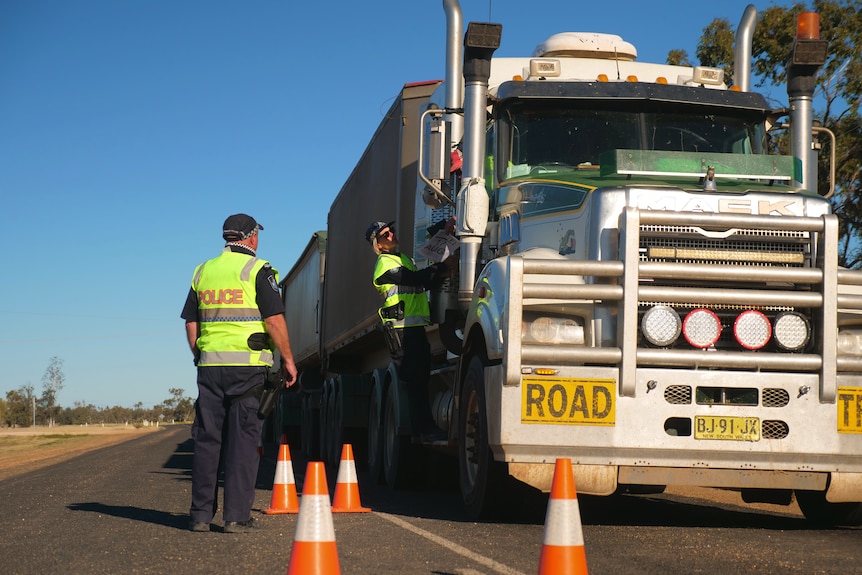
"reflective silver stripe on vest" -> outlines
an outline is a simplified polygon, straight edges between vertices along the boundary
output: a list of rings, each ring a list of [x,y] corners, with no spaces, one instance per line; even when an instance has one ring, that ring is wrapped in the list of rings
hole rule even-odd
[[[256,257],[251,257],[247,263],[243,267],[240,274],[241,281],[249,281],[252,269],[258,260]],[[206,262],[205,262],[199,266],[193,278],[193,285],[198,286],[204,266]]]
[[[255,257],[251,257],[242,269],[240,276],[242,281],[249,281],[252,269],[256,263],[256,262],[260,261]]]
[[[196,271],[192,282],[193,286],[195,286],[199,285],[200,279],[203,269],[206,262],[204,262],[204,264],[201,264]]]
[[[395,284],[386,291],[385,298],[388,298],[395,295],[408,294],[418,294],[423,293],[427,290],[420,286],[407,286],[399,285]]]
[[[257,322],[264,321],[258,308],[204,308],[199,310],[199,320],[202,322]]]
[[[240,351],[228,352],[201,352],[200,358],[198,364],[203,366],[210,365],[254,365],[258,362],[252,360],[252,355],[259,355],[260,361],[271,365],[274,361],[274,357],[272,352],[268,350],[263,350],[259,352],[244,352]]]
[[[397,329],[416,326],[423,327],[430,324],[430,318],[422,316],[412,316],[399,320],[384,320],[385,324],[390,324]]]

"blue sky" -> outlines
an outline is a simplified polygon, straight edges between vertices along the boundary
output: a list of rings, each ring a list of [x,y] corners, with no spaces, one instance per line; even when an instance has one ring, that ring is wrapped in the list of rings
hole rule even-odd
[[[220,227],[227,214],[246,211],[265,225],[258,254],[286,273],[314,231],[325,228],[328,208],[403,83],[443,78],[445,21],[441,0],[380,0],[364,2],[296,2],[280,0],[2,0],[0,7],[0,216],[5,238],[2,280],[6,295],[0,302],[0,397],[29,383],[41,394],[43,375],[53,355],[62,359],[65,384],[57,399],[65,408],[81,402],[99,407],[159,404],[176,387],[195,397],[194,370],[179,315],[195,264],[216,255],[222,246]],[[618,1],[613,3],[561,1],[461,0],[465,21],[494,21],[504,25],[500,56],[528,55],[546,36],[564,31],[617,33],[637,47],[641,61],[663,61],[670,49],[685,49],[693,60],[698,37],[714,17],[726,18],[735,29],[748,3],[763,11],[771,2]],[[770,88],[774,99],[787,101],[782,88]]]

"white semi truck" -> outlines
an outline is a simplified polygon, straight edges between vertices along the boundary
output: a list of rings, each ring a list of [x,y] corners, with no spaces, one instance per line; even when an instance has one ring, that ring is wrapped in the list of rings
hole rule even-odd
[[[287,395],[279,413],[280,427],[300,429],[303,450],[335,463],[343,441],[357,445],[373,476],[397,487],[428,473],[447,453],[457,458],[462,496],[473,517],[491,516],[504,502],[511,478],[548,491],[556,457],[572,459],[579,493],[606,495],[637,486],[695,485],[741,490],[745,501],[791,502],[794,495],[807,518],[820,523],[862,524],[862,273],[838,267],[838,223],[825,190],[817,190],[816,129],[812,109],[814,78],[828,47],[817,38],[816,15],[804,13],[788,71],[788,109],[774,111],[762,96],[750,91],[750,55],[756,12],[748,6],[736,34],[734,84],[729,88],[720,69],[638,63],[634,46],[613,35],[564,33],[549,37],[527,58],[493,58],[501,37],[501,25],[471,22],[465,35],[458,0],[443,0],[447,24],[446,80],[406,85],[330,209],[326,230],[316,234],[283,282],[288,321],[301,374],[297,393]],[[412,254],[425,240],[427,226],[452,215],[456,216],[461,273],[430,292],[435,326],[429,329],[435,361],[430,393],[437,423],[448,432],[449,442],[421,446],[411,437],[404,394],[377,326],[379,299],[369,282],[375,256],[362,240],[364,228],[373,220],[395,220],[403,250]],[[770,133],[775,128],[789,129],[790,155],[770,154]]]

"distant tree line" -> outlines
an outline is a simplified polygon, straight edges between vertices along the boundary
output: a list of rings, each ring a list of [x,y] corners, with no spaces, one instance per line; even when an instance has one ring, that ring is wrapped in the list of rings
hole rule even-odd
[[[0,427],[19,427],[65,425],[132,424],[183,422],[191,421],[194,417],[194,400],[190,397],[186,397],[183,388],[169,388],[170,397],[152,408],[144,408],[140,401],[133,408],[116,406],[110,407],[100,407],[82,402],[75,402],[73,407],[63,407],[56,404],[57,394],[63,386],[64,378],[61,358],[52,357],[42,379],[42,393],[37,396],[34,386],[28,383],[15,390],[7,391],[5,399],[0,398]]]

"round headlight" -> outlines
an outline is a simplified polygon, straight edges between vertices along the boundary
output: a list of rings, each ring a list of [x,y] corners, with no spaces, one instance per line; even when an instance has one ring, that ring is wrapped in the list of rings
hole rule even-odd
[[[681,321],[679,316],[673,308],[665,305],[658,305],[651,308],[645,312],[642,318],[641,325],[642,333],[647,340],[654,345],[663,347],[670,345],[676,341],[681,332]]]
[[[798,351],[805,347],[810,337],[810,328],[808,320],[802,315],[796,312],[783,312],[777,316],[774,322],[773,332],[776,343],[780,348],[789,351]]]
[[[683,335],[687,342],[694,347],[704,349],[712,346],[719,338],[721,334],[722,328],[720,320],[716,314],[710,310],[699,308],[689,312],[683,321],[682,328]]]
[[[522,338],[545,344],[555,344],[584,345],[584,327],[572,318],[566,318],[541,316],[530,320],[525,320],[522,324]]]
[[[762,312],[755,310],[749,310],[740,314],[736,319],[733,327],[734,335],[738,343],[743,347],[750,350],[755,350],[763,348],[769,341],[772,336],[772,327],[768,318]]]
[[[839,331],[837,339],[837,346],[839,355],[846,355],[857,356],[862,355],[862,333],[860,330],[852,329],[847,329]]]
[[[556,338],[557,332],[557,324],[547,317],[538,318],[530,324],[530,334],[534,340],[544,343],[552,342]]]

